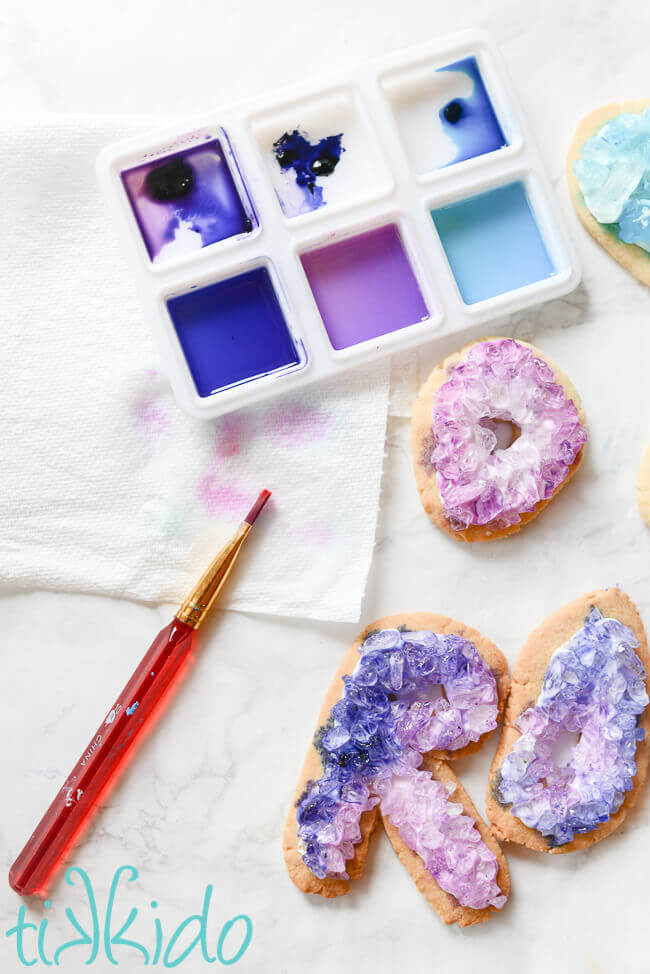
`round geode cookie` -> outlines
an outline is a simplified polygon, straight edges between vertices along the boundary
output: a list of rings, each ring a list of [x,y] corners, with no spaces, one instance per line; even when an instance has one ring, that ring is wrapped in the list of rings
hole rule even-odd
[[[650,163],[650,98],[619,103],[611,103],[596,109],[582,119],[570,144],[567,156],[567,173],[569,192],[578,217],[592,236],[614,259],[646,285],[650,286]]]
[[[412,448],[416,482],[425,511],[434,523],[456,538],[467,542],[499,539],[517,531],[540,512],[576,472],[583,458],[587,434],[584,414],[577,393],[568,378],[535,347],[519,340],[497,337],[474,341],[449,357],[434,369],[419,393],[412,415]]]
[[[630,808],[636,801],[648,771],[650,714],[648,703],[648,671],[650,664],[647,639],[639,613],[627,595],[615,588],[588,593],[555,613],[531,634],[516,663],[500,741],[490,772],[487,799],[487,812],[495,837],[525,845],[533,850],[558,854],[578,850],[603,839],[621,824]]]

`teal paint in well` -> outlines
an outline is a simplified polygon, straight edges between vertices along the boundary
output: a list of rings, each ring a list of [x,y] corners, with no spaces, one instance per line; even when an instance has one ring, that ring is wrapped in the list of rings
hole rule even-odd
[[[431,215],[440,238],[463,300],[467,304],[473,304],[542,280],[557,272],[549,255],[540,231],[523,182],[518,181],[431,211]]]

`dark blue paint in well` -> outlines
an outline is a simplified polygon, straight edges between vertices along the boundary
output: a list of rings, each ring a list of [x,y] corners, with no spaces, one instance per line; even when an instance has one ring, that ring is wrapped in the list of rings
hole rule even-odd
[[[168,300],[167,306],[199,395],[205,397],[222,388],[298,364],[299,359],[267,267],[260,267],[245,273],[184,294]]]
[[[454,164],[504,147],[507,142],[481,76],[476,57],[468,57],[437,70],[444,72],[461,72],[467,75],[473,83],[473,89],[469,98],[455,98],[440,110],[439,117],[445,132],[454,142],[458,149],[457,155],[448,165]]]
[[[342,145],[342,133],[326,137],[312,144],[298,129],[285,133],[272,145],[277,162],[283,171],[294,170],[296,184],[303,190],[303,205],[308,210],[318,209],[325,201],[322,186],[317,183],[317,179],[331,175],[338,164],[344,149]],[[287,214],[293,216],[297,214],[292,211]]]

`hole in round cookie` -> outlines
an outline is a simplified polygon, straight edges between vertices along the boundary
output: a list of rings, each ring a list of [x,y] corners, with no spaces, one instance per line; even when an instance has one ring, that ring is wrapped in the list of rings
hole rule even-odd
[[[573,752],[581,737],[580,732],[562,729],[558,737],[553,743],[551,751],[551,759],[555,767],[564,767],[570,762]]]
[[[430,684],[412,692],[412,701],[411,706],[414,703],[431,702],[435,704],[441,700],[448,702],[447,694],[444,686],[440,684]],[[389,701],[398,699],[398,694],[387,694]]]
[[[506,450],[521,436],[521,429],[515,422],[498,418],[486,418],[479,420],[479,425],[493,432],[496,437],[496,444],[490,452],[493,453],[499,450]]]

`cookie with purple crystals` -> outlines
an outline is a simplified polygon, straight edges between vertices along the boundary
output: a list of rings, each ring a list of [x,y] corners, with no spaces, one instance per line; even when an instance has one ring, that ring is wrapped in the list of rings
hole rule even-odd
[[[434,523],[456,538],[467,542],[497,539],[511,535],[542,511],[576,472],[582,462],[587,435],[584,414],[577,393],[567,377],[535,347],[518,340],[496,337],[473,342],[450,356],[434,369],[418,395],[412,415],[412,448],[416,483],[425,511]]]
[[[542,852],[563,853],[578,850],[603,839],[622,823],[630,807],[636,802],[647,773],[649,754],[647,735],[650,724],[647,677],[650,661],[647,640],[639,613],[627,595],[615,588],[587,593],[549,618],[530,636],[518,659],[506,710],[502,734],[490,773],[487,801],[488,816],[495,836]]]
[[[503,854],[457,779],[442,761],[473,752],[496,726],[510,687],[506,661],[497,647],[475,630],[445,617],[419,613],[383,618],[367,627],[346,655],[325,698],[286,824],[283,844],[286,867],[293,882],[301,891],[332,897],[348,893],[351,881],[361,876],[369,842],[379,814],[395,850],[422,893],[446,923],[472,924],[484,921],[493,910],[501,908],[509,891],[509,875]]]

